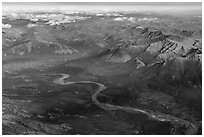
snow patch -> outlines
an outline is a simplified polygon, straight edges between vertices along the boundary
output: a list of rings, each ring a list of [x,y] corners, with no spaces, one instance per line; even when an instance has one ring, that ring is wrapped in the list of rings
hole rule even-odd
[[[30,28],[37,26],[39,25],[33,24],[28,24],[27,27]]]
[[[139,18],[138,21],[150,21],[157,20],[157,18]]]
[[[13,27],[9,24],[2,24],[2,28],[10,28]]]
[[[118,21],[126,21],[135,22],[135,18],[131,17],[127,18],[129,17],[118,17],[113,20]]]

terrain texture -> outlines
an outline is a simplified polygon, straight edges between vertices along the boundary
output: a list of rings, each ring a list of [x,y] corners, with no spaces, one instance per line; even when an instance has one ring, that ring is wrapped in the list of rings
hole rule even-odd
[[[3,134],[80,134],[84,135],[97,134],[106,134],[110,135],[123,134],[141,135],[164,134],[169,134],[173,135],[182,134],[202,134],[202,20],[201,16],[186,15],[185,16],[175,15],[132,13],[121,13],[113,12],[96,14],[86,13],[74,13],[70,14],[52,13],[41,13],[4,13],[2,19],[2,76],[3,82],[2,101],[2,120]]]

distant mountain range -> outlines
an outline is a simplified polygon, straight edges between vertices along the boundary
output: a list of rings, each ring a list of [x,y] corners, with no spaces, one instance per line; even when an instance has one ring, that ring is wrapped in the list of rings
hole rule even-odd
[[[168,18],[160,18],[161,14],[157,16],[150,22],[146,16],[141,14],[133,16],[129,15],[116,14],[108,16],[86,15],[74,15],[50,14],[35,14],[34,16],[30,14],[26,14],[22,16],[15,18],[8,16],[3,19],[3,55],[6,56],[14,54],[21,55],[37,54],[41,55],[52,54],[60,55],[63,54],[67,55],[76,53],[85,54],[88,56],[100,56],[107,61],[114,62],[127,62],[130,60],[136,60],[145,66],[152,65],[156,63],[177,57],[195,59],[201,61],[202,49],[201,33],[196,24],[201,23],[198,18],[193,17],[184,22],[181,21],[173,16],[171,21],[167,22]],[[61,22],[65,19],[70,19],[73,21],[67,22]],[[188,24],[191,23],[192,28],[186,28],[186,24]],[[148,27],[146,22],[152,23],[152,25]],[[56,23],[56,21],[60,22],[62,23]]]

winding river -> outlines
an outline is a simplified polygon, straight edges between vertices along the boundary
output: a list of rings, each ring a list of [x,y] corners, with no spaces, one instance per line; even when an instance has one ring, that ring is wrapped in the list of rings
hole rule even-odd
[[[92,96],[92,102],[99,107],[105,110],[121,110],[130,113],[141,113],[146,115],[150,118],[159,121],[163,121],[172,123],[173,125],[177,124],[178,125],[185,126],[186,128],[185,134],[188,135],[193,135],[197,134],[198,130],[198,126],[195,124],[186,120],[173,116],[167,114],[155,112],[151,110],[145,109],[134,108],[121,106],[114,105],[110,104],[102,103],[96,98],[99,96],[100,92],[108,88],[104,85],[100,83],[89,81],[68,82],[64,82],[64,79],[69,78],[71,77],[67,74],[62,74],[61,73],[62,77],[58,78],[53,81],[53,83],[61,85],[65,85],[80,84],[95,84],[99,87],[98,88],[94,94]]]

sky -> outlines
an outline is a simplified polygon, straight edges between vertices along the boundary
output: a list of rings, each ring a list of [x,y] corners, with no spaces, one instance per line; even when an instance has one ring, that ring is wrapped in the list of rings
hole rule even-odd
[[[34,10],[32,11],[39,10],[43,10],[64,11],[68,10],[71,11],[120,11],[124,11],[145,12],[160,12],[181,13],[186,13],[184,14],[190,13],[194,13],[201,14],[202,10],[202,3],[200,2],[162,2],[125,2],[94,2],[66,2],[58,2],[60,3],[54,2],[41,2],[43,3],[37,2],[29,2],[25,3],[15,2],[8,2],[10,3],[3,2],[3,12],[7,10],[7,11],[18,10]]]

